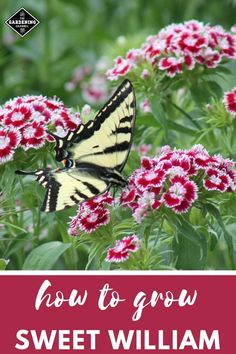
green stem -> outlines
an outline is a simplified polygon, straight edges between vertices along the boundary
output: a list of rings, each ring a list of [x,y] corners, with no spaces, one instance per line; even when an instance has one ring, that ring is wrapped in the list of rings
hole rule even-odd
[[[173,102],[171,101],[169,101],[174,108],[175,108],[180,112],[187,118],[191,121],[192,124],[196,126],[199,130],[201,130],[201,126],[194,120],[192,116],[185,111],[180,107]]]

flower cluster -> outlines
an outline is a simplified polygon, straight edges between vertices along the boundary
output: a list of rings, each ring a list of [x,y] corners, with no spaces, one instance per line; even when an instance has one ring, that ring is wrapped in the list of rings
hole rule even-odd
[[[228,112],[235,117],[236,117],[236,89],[235,87],[232,91],[228,92],[225,93],[223,102],[227,111]]]
[[[72,236],[78,236],[78,229],[87,233],[92,233],[101,226],[109,223],[110,217],[109,210],[105,208],[105,205],[112,205],[114,201],[113,196],[112,198],[108,191],[103,194],[95,197],[91,199],[80,204],[79,208],[78,208],[76,216],[73,217],[70,222],[69,234]]]
[[[52,142],[53,138],[46,132],[51,126],[56,131],[55,133],[61,136],[64,136],[68,130],[74,130],[81,122],[79,113],[73,113],[60,101],[55,98],[51,99],[41,96],[29,96],[17,97],[8,101],[0,108],[0,163],[3,163],[12,159],[16,148],[21,147],[25,150],[31,148],[38,149],[44,145],[46,139]]]
[[[107,254],[106,261],[109,262],[122,262],[128,259],[130,254],[130,252],[135,252],[139,249],[140,245],[140,243],[138,238],[134,233],[133,235],[127,236],[117,241],[114,247],[108,249]]]
[[[119,56],[115,61],[115,66],[107,71],[107,75],[110,80],[117,80],[118,78],[127,74],[132,70],[136,68],[139,63],[146,63],[150,64],[155,68],[165,72],[168,77],[173,77],[177,74],[182,73],[184,69],[189,70],[194,69],[198,64],[208,68],[216,68],[223,58],[231,59],[236,57],[236,40],[235,33],[226,32],[221,26],[213,26],[193,20],[178,24],[173,24],[166,27],[160,31],[157,35],[149,36],[139,49],[132,49],[127,53],[125,58]],[[149,76],[149,72],[145,68],[140,77],[146,80]]]
[[[99,104],[103,104],[108,99],[109,93],[107,81],[105,76],[101,74],[95,74],[97,75],[92,76],[90,80],[81,84],[82,92],[83,99],[90,104],[95,105]]]
[[[123,190],[120,197],[120,201],[122,205],[131,208],[133,216],[138,224],[143,218],[147,216],[149,210],[156,210],[162,205],[170,209],[177,214],[188,212],[193,203],[198,199],[198,191],[205,189],[206,191],[233,192],[236,188],[236,172],[234,169],[234,162],[229,159],[225,159],[220,155],[210,155],[202,145],[195,145],[189,150],[185,150],[171,149],[168,145],[162,148],[159,155],[153,158],[143,157],[141,163],[141,168],[135,170],[129,180],[128,186]]]
[[[91,73],[91,67],[87,65],[83,65],[85,66],[80,66],[78,67],[74,70],[70,79],[65,85],[65,89],[68,91],[74,91],[79,84]]]
[[[105,103],[109,96],[109,91],[108,84],[106,78],[105,72],[108,67],[108,61],[106,57],[102,57],[96,64],[94,68],[87,65],[76,68],[71,78],[65,85],[65,89],[68,91],[74,91],[78,86],[82,93],[82,99],[92,105],[97,105]]]

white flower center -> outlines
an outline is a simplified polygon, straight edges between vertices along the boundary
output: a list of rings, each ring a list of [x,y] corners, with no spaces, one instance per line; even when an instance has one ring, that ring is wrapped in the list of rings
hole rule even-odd
[[[34,128],[31,126],[27,128],[24,130],[24,135],[26,139],[33,138],[35,134],[35,130],[36,132],[35,128]]]
[[[33,114],[33,121],[39,122],[43,121],[45,117],[39,112],[38,111],[34,111]]]
[[[221,179],[219,177],[215,176],[211,176],[211,179],[212,183],[216,184],[217,185],[221,183]]]
[[[196,39],[189,37],[185,39],[185,41],[186,45],[193,46],[196,44]]]
[[[120,252],[124,250],[125,248],[125,244],[122,242],[120,242],[115,248],[116,252]]]
[[[14,112],[12,115],[11,119],[13,120],[11,121],[19,121],[24,119],[24,114],[23,114],[20,112]]]
[[[92,222],[90,223],[95,222],[96,222],[98,218],[98,215],[96,214],[92,214],[88,216],[88,222]]]
[[[145,177],[146,180],[149,181],[150,181],[156,177],[156,173],[152,172],[149,172]]]
[[[9,144],[10,143],[10,139],[7,137],[0,137],[0,148],[2,149],[6,148]]]
[[[181,183],[176,183],[171,187],[170,188],[170,192],[172,197],[180,197],[184,196],[184,195],[186,192],[186,190]]]

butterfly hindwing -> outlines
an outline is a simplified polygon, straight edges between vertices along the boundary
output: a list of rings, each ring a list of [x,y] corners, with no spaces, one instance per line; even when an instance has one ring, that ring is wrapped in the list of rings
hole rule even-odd
[[[75,168],[73,168],[68,171],[66,169],[56,170],[52,171],[48,169],[44,170],[39,170],[35,172],[35,176],[37,177],[37,181],[47,190],[43,204],[41,210],[48,212],[57,210],[62,210],[80,203],[104,192],[109,188],[109,184],[90,172],[82,170],[81,171]]]

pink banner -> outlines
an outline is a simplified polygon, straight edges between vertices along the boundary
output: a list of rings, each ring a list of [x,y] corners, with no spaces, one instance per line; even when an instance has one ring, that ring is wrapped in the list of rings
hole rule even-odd
[[[208,352],[233,353],[235,345],[234,333],[236,328],[232,323],[236,316],[235,302],[236,294],[236,276],[190,275],[170,276],[153,275],[85,275],[33,275],[23,275],[19,276],[9,275],[1,276],[1,287],[0,310],[2,323],[1,330],[1,352],[6,354],[24,351],[28,353],[48,352],[59,353],[63,352],[102,353],[113,353],[174,352],[192,353],[193,351]]]

